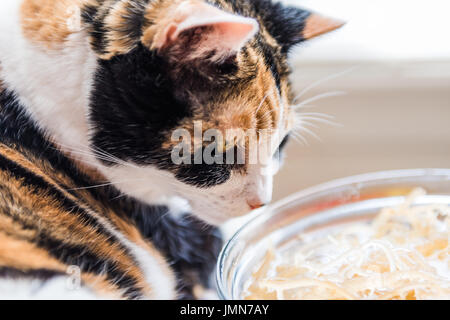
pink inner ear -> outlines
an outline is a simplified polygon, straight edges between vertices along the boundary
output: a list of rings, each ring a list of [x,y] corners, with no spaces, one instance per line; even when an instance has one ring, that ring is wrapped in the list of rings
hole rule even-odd
[[[205,41],[204,46],[210,46],[212,50],[216,46],[220,49],[225,49],[238,51],[258,30],[258,22],[254,19],[232,14],[225,12],[211,5],[203,3],[191,3],[182,7],[178,12],[181,16],[175,16],[171,24],[165,28],[165,43],[161,45],[164,46],[176,42],[180,34],[191,29],[201,27],[211,26],[212,30],[208,31],[208,35],[209,39],[214,38],[219,42]]]

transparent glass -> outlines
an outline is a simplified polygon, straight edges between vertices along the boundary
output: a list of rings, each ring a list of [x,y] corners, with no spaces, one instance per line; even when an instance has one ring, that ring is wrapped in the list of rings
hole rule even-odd
[[[427,191],[427,195],[417,199],[417,204],[440,203],[450,205],[450,169],[415,169],[411,170],[388,171],[355,176],[337,180],[298,192],[268,207],[259,215],[241,228],[225,246],[219,257],[216,274],[218,293],[220,298],[230,300],[241,299],[245,283],[249,279],[254,268],[260,261],[270,246],[279,248],[293,241],[302,233],[352,221],[370,220],[381,208],[400,204],[414,188],[421,187]]]

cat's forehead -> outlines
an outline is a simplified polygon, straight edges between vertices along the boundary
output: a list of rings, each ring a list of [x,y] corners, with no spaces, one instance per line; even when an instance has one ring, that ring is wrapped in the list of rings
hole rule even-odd
[[[125,54],[134,49],[138,44],[142,44],[151,50],[155,49],[156,37],[169,25],[186,14],[183,10],[191,13],[203,4],[211,4],[222,11],[253,18],[258,22],[261,35],[265,41],[275,47],[280,45],[265,28],[261,20],[249,1],[243,0],[239,1],[213,0],[208,1],[200,0],[163,0],[147,1],[125,0],[109,0],[105,1],[91,0],[70,0],[74,1],[82,1],[81,8],[82,22],[87,26],[91,39],[92,46],[102,59],[108,59],[116,55]],[[185,8],[190,6],[190,10]]]

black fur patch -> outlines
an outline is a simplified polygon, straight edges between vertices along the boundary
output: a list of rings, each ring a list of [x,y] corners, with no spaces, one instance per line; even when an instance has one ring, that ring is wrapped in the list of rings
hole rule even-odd
[[[180,219],[176,219],[171,216],[166,207],[146,206],[138,206],[132,210],[132,218],[137,224],[142,233],[161,250],[171,257],[172,266],[176,272],[178,278],[180,279],[178,288],[182,299],[190,299],[194,298],[192,290],[194,285],[200,284],[207,288],[211,287],[211,276],[214,270],[219,253],[223,244],[221,233],[217,228],[209,226],[192,216],[187,214]]]
[[[311,12],[300,8],[290,6],[286,6],[278,2],[275,2],[271,0],[252,0],[256,10],[256,14],[262,18],[267,29],[276,40],[281,45],[283,53],[287,53],[293,46],[300,43],[305,40],[302,35],[302,32],[305,26],[306,19],[310,16]]]
[[[175,89],[175,84],[167,75],[167,62],[155,53],[140,46],[129,54],[117,56],[109,60],[100,60],[91,95],[91,111],[90,116],[94,129],[92,141],[93,145],[111,154],[120,159],[144,165],[157,164],[160,157],[167,157],[167,150],[162,150],[161,146],[165,140],[165,134],[183,119],[192,116],[192,111],[185,100],[174,95]]]
[[[101,55],[106,54],[109,42],[107,35],[107,27],[105,23],[105,19],[110,13],[114,6],[114,4],[108,3],[109,7],[106,7],[98,2],[96,5],[88,4],[82,7],[81,16],[82,21],[88,28],[89,33],[91,37],[91,43],[94,51]],[[126,6],[126,12],[122,17],[122,23],[116,27],[116,32],[124,39],[130,39],[132,43],[137,44],[142,34],[143,26],[145,22],[144,15],[149,0],[141,0],[133,2],[135,4]],[[117,2],[122,0],[114,0]]]
[[[65,274],[58,271],[51,270],[47,269],[37,269],[26,271],[21,270],[13,268],[5,267],[0,267],[0,278],[19,279],[29,279],[27,278],[43,280],[44,281],[49,280],[55,277],[61,276],[65,276]]]

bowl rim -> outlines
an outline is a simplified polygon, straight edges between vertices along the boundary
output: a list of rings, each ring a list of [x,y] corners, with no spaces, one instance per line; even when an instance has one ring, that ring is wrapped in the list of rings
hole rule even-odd
[[[350,176],[336,179],[300,190],[260,210],[260,213],[242,225],[225,244],[219,254],[216,266],[215,276],[216,284],[216,289],[220,299],[225,300],[229,299],[225,292],[223,275],[222,271],[224,265],[225,259],[240,235],[250,226],[255,224],[270,217],[274,211],[283,207],[294,201],[311,196],[314,194],[357,183],[372,182],[379,180],[414,177],[446,176],[450,181],[450,168],[424,168],[422,169],[406,169],[379,171]]]

